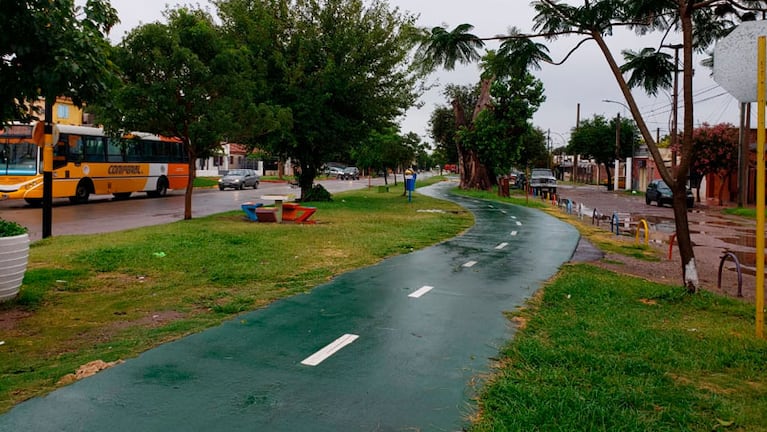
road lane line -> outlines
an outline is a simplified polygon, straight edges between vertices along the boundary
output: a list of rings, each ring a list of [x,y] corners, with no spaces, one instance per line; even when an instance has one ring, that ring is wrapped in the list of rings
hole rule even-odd
[[[517,226],[522,226],[522,222],[518,221],[516,223]]]
[[[509,234],[511,234],[511,236],[517,236],[518,232],[517,231],[513,231]]]
[[[343,348],[356,340],[360,336],[352,334],[345,334],[301,362],[301,364],[309,366],[316,366]]]
[[[502,242],[504,243],[501,243],[497,246],[494,248],[498,250],[503,249],[508,246],[508,243],[506,242]]]
[[[415,298],[419,298],[433,289],[435,287],[429,286],[424,286],[422,287],[416,291],[410,294],[409,297]]]
[[[475,261],[470,261],[463,264],[463,267],[469,268],[472,267],[478,263]]]

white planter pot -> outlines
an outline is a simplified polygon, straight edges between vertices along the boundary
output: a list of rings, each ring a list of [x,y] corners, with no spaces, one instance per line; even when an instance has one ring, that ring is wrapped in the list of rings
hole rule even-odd
[[[27,267],[29,251],[29,240],[28,233],[11,237],[0,237],[0,302],[6,301],[14,298],[18,293]]]

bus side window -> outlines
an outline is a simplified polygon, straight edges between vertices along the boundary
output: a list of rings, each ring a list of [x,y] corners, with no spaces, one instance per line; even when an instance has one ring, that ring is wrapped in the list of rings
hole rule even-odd
[[[66,139],[60,139],[55,145],[54,149],[53,166],[53,170],[58,169],[63,167],[67,165],[68,144]]]
[[[82,162],[84,158],[84,149],[83,140],[78,136],[68,136],[69,154],[69,160],[78,164]]]
[[[85,160],[91,162],[101,162],[105,161],[105,151],[103,139],[102,137],[95,137],[87,136],[83,138],[85,141],[86,155]]]
[[[134,139],[127,139],[123,140],[123,144],[126,150],[126,161],[132,162],[139,161],[143,161],[144,147],[144,142],[140,140]]]
[[[123,150],[120,140],[113,138],[107,138],[107,157],[109,162],[121,162],[125,161],[125,156]]]

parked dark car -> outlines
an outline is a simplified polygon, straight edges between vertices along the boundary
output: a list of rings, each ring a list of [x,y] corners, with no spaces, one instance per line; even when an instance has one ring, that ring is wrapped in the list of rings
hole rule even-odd
[[[256,171],[252,169],[236,169],[230,170],[218,181],[218,188],[223,191],[225,188],[242,189],[246,187],[252,187],[253,189],[257,189],[260,182],[260,178]]]
[[[359,180],[360,176],[360,172],[358,168],[353,166],[344,168],[342,173],[337,176],[337,179],[350,180]]]
[[[654,201],[660,207],[666,204],[672,205],[673,201],[673,193],[669,186],[662,180],[654,180],[649,183],[645,192],[645,200],[647,205],[650,205]],[[686,200],[687,208],[692,208],[694,205],[694,197],[691,189],[688,187],[686,190]]]

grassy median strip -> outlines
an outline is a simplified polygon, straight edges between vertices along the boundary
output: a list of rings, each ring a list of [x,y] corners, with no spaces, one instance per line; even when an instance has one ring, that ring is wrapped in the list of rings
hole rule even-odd
[[[714,430],[767,431],[767,342],[754,337],[754,305],[705,292],[690,296],[681,289],[620,275],[588,265],[565,266],[557,278],[525,309],[512,314],[521,329],[503,350],[496,374],[482,391],[478,419],[471,431],[527,431],[542,430],[581,431],[710,431]]]
[[[381,193],[367,190],[336,194],[333,202],[310,204],[318,208],[315,225],[252,223],[240,210],[171,224],[98,235],[60,236],[33,243],[29,266],[19,299],[0,306],[0,313],[9,320],[0,322],[0,412],[25,399],[51,391],[62,377],[93,360],[113,361],[128,358],[154,346],[215,325],[239,313],[262,307],[280,298],[304,292],[348,270],[370,265],[390,256],[407,253],[457,235],[473,223],[472,215],[455,204],[417,195],[409,205],[401,190]]]

